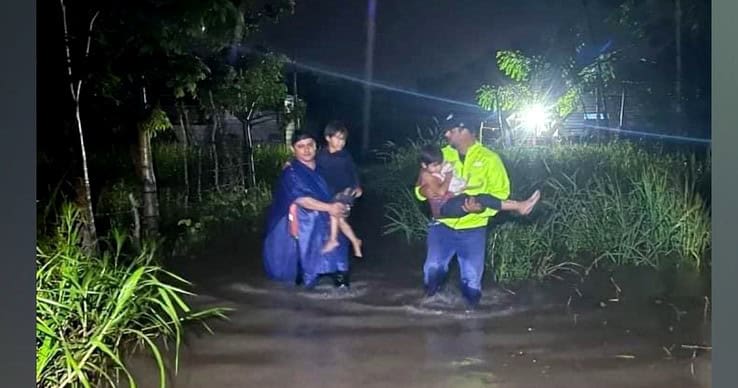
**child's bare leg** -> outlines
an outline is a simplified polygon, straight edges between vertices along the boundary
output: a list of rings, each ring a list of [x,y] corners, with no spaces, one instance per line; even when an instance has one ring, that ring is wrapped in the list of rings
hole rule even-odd
[[[501,210],[514,211],[522,215],[526,215],[530,213],[537,202],[540,198],[540,190],[536,190],[529,198],[524,201],[506,200],[502,201],[501,206]]]
[[[337,237],[338,237],[339,223],[339,219],[335,217],[331,216],[330,219],[330,233],[328,241],[324,245],[322,250],[322,254],[333,250],[339,245]]]
[[[349,240],[353,247],[355,257],[363,257],[362,249],[362,240],[357,237],[349,223],[344,219],[338,220],[338,225],[341,231]]]

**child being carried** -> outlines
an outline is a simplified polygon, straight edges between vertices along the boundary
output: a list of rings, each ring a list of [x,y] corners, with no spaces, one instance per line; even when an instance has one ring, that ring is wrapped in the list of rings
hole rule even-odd
[[[428,199],[434,219],[461,217],[469,213],[463,208],[465,201],[469,198],[475,198],[483,207],[501,211],[512,211],[524,215],[529,214],[540,198],[540,191],[536,190],[526,201],[503,200],[488,194],[469,195],[462,192],[467,189],[472,189],[463,178],[457,176],[453,171],[453,167],[450,163],[444,162],[442,153],[439,147],[430,145],[421,149],[420,156],[421,167],[418,180],[418,185],[422,194]]]

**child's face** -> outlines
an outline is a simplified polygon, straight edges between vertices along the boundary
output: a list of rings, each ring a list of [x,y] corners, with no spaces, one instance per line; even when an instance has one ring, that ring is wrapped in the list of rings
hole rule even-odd
[[[327,144],[330,150],[335,151],[340,151],[345,147],[347,134],[344,132],[338,132],[331,136],[326,136]]]
[[[438,162],[435,163],[425,164],[422,165],[423,169],[424,167],[429,173],[436,174],[437,174],[441,172],[443,165],[442,163]]]

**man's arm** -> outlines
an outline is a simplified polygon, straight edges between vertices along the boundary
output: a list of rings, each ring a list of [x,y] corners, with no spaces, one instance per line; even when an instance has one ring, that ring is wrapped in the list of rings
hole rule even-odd
[[[474,187],[472,195],[481,194],[488,194],[501,199],[508,199],[510,192],[510,185],[508,176],[506,170],[502,161],[497,154],[491,153],[484,158],[484,170],[478,172],[481,179],[481,185]],[[496,211],[489,209],[485,209],[475,198],[467,198],[462,208],[469,213],[485,213],[482,215],[492,216]]]
[[[297,197],[294,201],[295,204],[306,209],[324,212],[328,212],[330,215],[342,218],[347,210],[344,204],[338,203],[329,203],[323,202],[312,197],[310,192],[300,189],[304,186],[300,182],[291,166],[288,166],[283,169],[284,181],[280,178],[281,185],[285,185],[295,191],[293,195]]]
[[[300,197],[295,200],[295,203],[300,206],[307,209],[312,210],[324,212],[328,212],[332,216],[341,218],[345,215],[346,211],[345,205],[337,202],[333,203],[326,203],[315,199],[310,197]]]
[[[508,199],[510,194],[510,181],[505,167],[500,157],[496,154],[492,154],[489,158],[486,164],[484,192],[494,196],[503,200]]]

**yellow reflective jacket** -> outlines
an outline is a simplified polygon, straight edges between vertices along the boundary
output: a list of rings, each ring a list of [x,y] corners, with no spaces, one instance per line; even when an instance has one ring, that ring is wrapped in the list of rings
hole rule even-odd
[[[510,192],[510,182],[504,165],[498,154],[484,147],[481,143],[477,142],[468,149],[463,164],[461,160],[458,151],[450,146],[442,148],[444,160],[452,164],[456,174],[466,180],[470,188],[464,191],[467,195],[489,194],[503,200],[508,199]],[[471,213],[459,218],[445,218],[438,221],[453,229],[460,230],[486,226],[490,217],[494,216],[498,211],[491,209],[486,209],[480,213]],[[417,185],[414,190],[417,198],[422,201],[427,200],[421,194]]]

